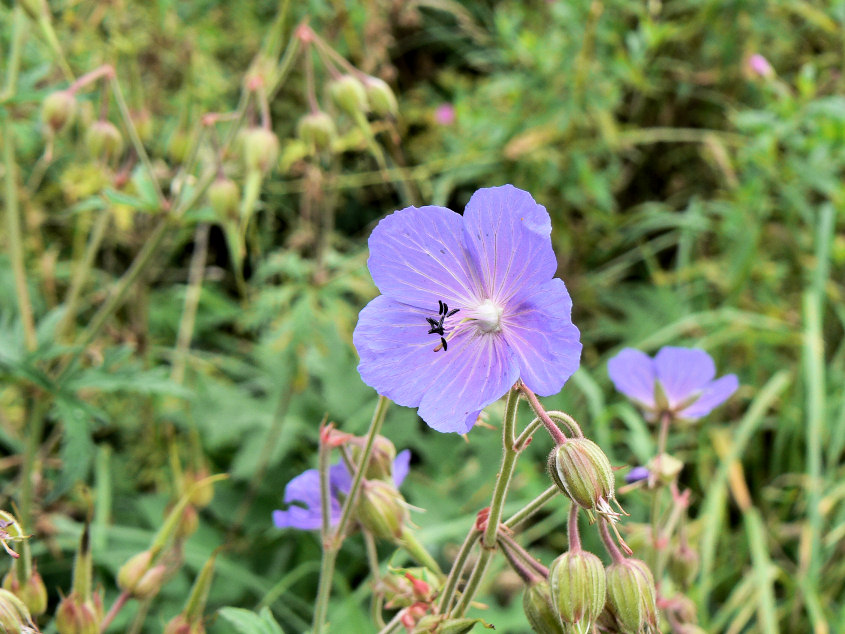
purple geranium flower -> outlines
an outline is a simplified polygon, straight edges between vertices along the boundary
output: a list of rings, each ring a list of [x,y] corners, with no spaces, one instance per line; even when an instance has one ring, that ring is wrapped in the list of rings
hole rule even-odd
[[[653,359],[641,351],[626,347],[608,362],[608,372],[617,390],[632,399],[644,409],[649,420],[657,420],[664,412],[676,419],[695,420],[706,415],[732,395],[738,387],[737,375],[730,374],[715,380],[715,366],[711,357],[704,350],[673,347],[663,347]]]
[[[509,185],[478,190],[469,200],[463,216],[441,206],[411,207],[394,212],[379,223],[369,239],[369,271],[382,294],[363,308],[352,338],[361,359],[358,369],[364,382],[402,406],[419,407],[419,415],[437,431],[465,433],[471,429],[481,409],[498,399],[519,379],[540,396],[556,394],[578,367],[581,349],[578,330],[571,322],[571,301],[563,281],[553,277],[558,266],[550,241],[551,223],[548,213],[526,192]]]
[[[320,529],[322,521],[320,483],[319,473],[317,469],[309,469],[290,481],[285,489],[284,502],[290,506],[287,511],[277,510],[273,512],[273,521],[278,528],[293,528],[303,530]],[[352,478],[346,466],[342,462],[331,466],[329,472],[330,506],[330,523],[333,527],[339,522],[342,510],[339,495],[345,495],[351,487]],[[398,453],[393,463],[393,479],[397,488],[401,485],[408,473],[411,454],[407,449]]]

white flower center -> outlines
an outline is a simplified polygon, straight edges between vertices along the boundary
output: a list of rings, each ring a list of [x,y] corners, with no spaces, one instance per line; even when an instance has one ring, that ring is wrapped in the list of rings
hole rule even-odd
[[[501,319],[503,311],[503,307],[496,305],[491,299],[485,299],[474,311],[473,317],[477,326],[482,332],[487,333],[499,332],[501,329]]]

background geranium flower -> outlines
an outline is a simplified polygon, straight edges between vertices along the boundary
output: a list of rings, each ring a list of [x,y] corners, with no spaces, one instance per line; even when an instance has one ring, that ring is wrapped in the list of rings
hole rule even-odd
[[[290,481],[285,488],[284,502],[290,506],[288,510],[277,510],[273,512],[273,521],[278,528],[293,528],[303,530],[320,529],[322,521],[320,483],[319,473],[317,469],[309,469]],[[329,472],[330,508],[330,525],[334,526],[339,522],[342,510],[340,496],[346,494],[351,489],[352,477],[344,463],[340,462],[331,466]],[[398,453],[393,463],[393,479],[397,489],[408,475],[411,453],[407,449]]]
[[[652,358],[640,351],[632,348],[625,348],[608,361],[608,373],[617,390],[629,397],[645,410],[648,420],[656,420],[664,412],[671,414],[675,419],[694,420],[706,415],[732,395],[738,387],[738,380],[735,374],[726,375],[714,381],[715,365],[711,357],[703,350],[675,347],[664,347]]]
[[[468,432],[482,408],[501,397],[520,377],[533,392],[545,396],[557,393],[578,367],[581,349],[578,330],[571,322],[571,301],[563,281],[553,277],[558,266],[550,241],[551,225],[548,213],[526,192],[509,185],[478,190],[469,201],[463,216],[440,206],[400,209],[382,220],[370,236],[368,267],[381,294],[362,310],[352,338],[361,359],[358,369],[364,382],[402,406],[419,407],[419,414],[430,427],[442,432]]]

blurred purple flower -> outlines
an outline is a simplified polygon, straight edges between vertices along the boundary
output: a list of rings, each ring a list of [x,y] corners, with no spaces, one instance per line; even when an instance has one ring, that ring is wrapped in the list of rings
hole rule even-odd
[[[435,120],[439,125],[448,126],[454,124],[456,117],[456,111],[454,106],[449,103],[443,103],[436,108],[435,113]]]
[[[644,466],[636,466],[631,469],[625,476],[625,481],[629,484],[644,480],[650,477],[650,472],[648,468]]]
[[[768,78],[774,76],[774,70],[770,63],[763,55],[757,54],[753,54],[748,59],[748,69],[754,74],[763,78]]]
[[[285,488],[284,502],[290,506],[287,511],[277,510],[273,512],[273,521],[278,528],[293,528],[301,530],[309,530],[320,529],[322,522],[320,484],[318,469],[309,469],[290,481]],[[351,487],[352,478],[345,464],[341,462],[330,467],[329,474],[330,506],[330,525],[334,526],[340,521],[342,507],[339,495],[345,495]],[[393,479],[397,489],[408,475],[411,452],[407,449],[398,453],[393,463]]]
[[[715,366],[711,357],[704,350],[673,347],[663,347],[653,359],[641,351],[626,347],[608,362],[608,372],[617,390],[629,397],[644,409],[649,420],[657,420],[664,412],[676,419],[695,420],[706,415],[732,395],[738,387],[737,375],[730,374],[715,380]]]
[[[362,310],[352,338],[361,360],[358,369],[364,382],[402,406],[419,407],[419,415],[436,431],[465,433],[471,429],[482,409],[502,396],[519,378],[541,397],[557,393],[579,365],[581,348],[578,329],[571,323],[571,300],[562,279],[553,278],[558,264],[550,241],[551,223],[548,213],[526,192],[508,185],[478,190],[469,201],[463,216],[441,206],[411,207],[394,212],[379,223],[369,238],[370,257],[367,264],[381,294]]]

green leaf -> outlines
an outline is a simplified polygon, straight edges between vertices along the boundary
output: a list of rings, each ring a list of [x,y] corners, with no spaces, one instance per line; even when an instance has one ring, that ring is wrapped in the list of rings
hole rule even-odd
[[[234,626],[237,630],[243,634],[284,634],[282,629],[275,620],[268,607],[263,608],[259,614],[253,612],[245,609],[230,607],[219,609],[220,615]]]
[[[63,427],[62,441],[60,453],[62,468],[55,489],[51,492],[50,499],[57,499],[77,483],[86,479],[90,470],[95,451],[95,445],[91,438],[91,430],[95,419],[93,411],[80,402],[60,397],[55,400],[53,408],[53,414]]]

